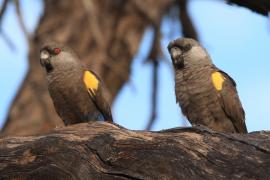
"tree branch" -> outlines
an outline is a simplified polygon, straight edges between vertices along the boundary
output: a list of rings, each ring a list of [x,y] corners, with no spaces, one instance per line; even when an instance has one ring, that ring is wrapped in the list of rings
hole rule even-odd
[[[4,0],[2,6],[0,10],[0,25],[2,25],[2,20],[4,15],[7,8],[8,0]]]
[[[195,27],[189,14],[187,4],[188,6],[188,1],[186,0],[178,0],[178,4],[180,11],[179,16],[180,22],[182,26],[182,32],[184,37],[192,38],[196,40],[200,40],[198,38],[198,34]]]
[[[92,4],[95,2],[88,0],[82,0],[82,2],[84,6],[87,16],[87,17],[89,24],[92,28],[91,30],[94,35],[95,33],[94,39],[96,44],[98,44],[100,48],[105,48],[106,45],[104,43],[102,31],[102,29],[100,29],[98,18],[98,14],[94,5]]]
[[[49,179],[152,179],[260,179],[268,179],[270,175],[270,171],[268,171],[270,164],[270,133],[262,131],[244,135],[218,133],[202,127],[186,128],[178,128],[157,132],[135,131],[128,130],[116,125],[103,122],[90,122],[62,128],[45,135],[22,137],[12,137],[0,139],[0,179],[41,179],[45,177]]]
[[[157,115],[157,111],[158,95],[158,86],[159,78],[158,74],[159,62],[159,55],[160,57],[162,53],[161,49],[160,40],[161,35],[160,34],[160,21],[159,24],[156,26],[154,26],[154,39],[151,46],[152,46],[148,57],[145,62],[151,62],[153,66],[152,83],[152,87],[151,106],[151,112],[150,117],[148,121],[148,123],[146,127],[146,130],[151,130],[152,127],[156,119]]]
[[[23,19],[20,7],[20,3],[19,0],[13,0],[14,4],[15,4],[16,12],[19,22],[19,24],[22,30],[24,35],[26,38],[28,43],[30,43],[31,38],[28,32]]]
[[[234,4],[245,7],[253,11],[262,15],[267,16],[270,10],[270,1],[268,0],[227,0],[227,3],[230,4]]]
[[[10,39],[5,33],[2,28],[2,25],[3,17],[6,11],[9,0],[4,0],[0,10],[0,33],[3,39],[6,43],[8,47],[12,50],[15,50],[16,48],[12,41]]]
[[[16,49],[16,47],[12,41],[7,34],[3,31],[2,27],[0,27],[0,34],[2,37],[2,38],[10,49],[10,50],[15,51]]]

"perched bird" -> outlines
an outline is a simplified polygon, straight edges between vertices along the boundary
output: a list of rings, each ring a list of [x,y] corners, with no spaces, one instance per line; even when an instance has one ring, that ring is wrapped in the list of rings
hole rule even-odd
[[[203,125],[217,131],[241,133],[247,133],[247,130],[245,122],[245,114],[238,96],[236,88],[236,84],[232,78],[226,73],[219,69],[213,64],[211,59],[206,50],[195,40],[188,38],[180,38],[170,42],[168,46],[175,72],[175,89],[176,99],[180,106],[184,115],[185,115],[192,125]]]
[[[40,51],[40,62],[46,71],[48,87],[49,92],[54,104],[56,111],[66,125],[90,121],[91,120],[104,120],[109,122],[113,122],[113,120],[110,107],[104,95],[105,88],[103,83],[96,74],[92,71],[85,69],[76,53],[70,48],[61,44],[52,42],[44,45]]]

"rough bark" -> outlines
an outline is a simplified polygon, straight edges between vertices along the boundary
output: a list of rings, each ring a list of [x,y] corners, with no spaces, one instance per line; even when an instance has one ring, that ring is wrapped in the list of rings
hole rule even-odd
[[[36,136],[22,137],[11,137],[0,139],[0,179],[116,179],[230,179],[268,179],[270,175],[270,133],[262,131],[244,135],[219,133],[201,127],[172,129],[159,132],[133,131],[122,128],[111,124],[100,122],[91,122],[57,129],[48,134]]]

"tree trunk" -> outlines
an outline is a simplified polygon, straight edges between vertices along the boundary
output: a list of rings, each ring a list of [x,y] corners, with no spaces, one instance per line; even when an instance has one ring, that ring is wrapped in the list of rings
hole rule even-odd
[[[0,179],[269,179],[270,175],[270,132],[257,132],[243,135],[239,134],[228,134],[215,132],[201,127],[171,129],[159,132],[131,131],[115,125],[103,122],[90,122],[57,129],[48,134],[36,136],[22,137],[11,137],[0,140]]]

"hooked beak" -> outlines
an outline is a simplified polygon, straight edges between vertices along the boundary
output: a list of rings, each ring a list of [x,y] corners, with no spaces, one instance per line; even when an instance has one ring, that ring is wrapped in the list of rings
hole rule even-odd
[[[53,68],[50,62],[50,53],[46,50],[42,50],[40,53],[40,63],[42,67],[46,67],[45,68],[48,73],[52,71],[53,69]]]
[[[171,57],[172,60],[174,65],[176,65],[178,67],[182,67],[184,64],[184,59],[182,55],[183,55],[183,54],[182,50],[178,47],[174,46],[175,47],[171,47],[169,50]]]
[[[174,59],[178,58],[182,53],[181,49],[177,47],[172,47],[170,50],[171,57]]]
[[[46,50],[42,50],[40,53],[40,62],[41,66],[46,66],[44,65],[51,63],[49,61],[50,55],[48,51]]]

